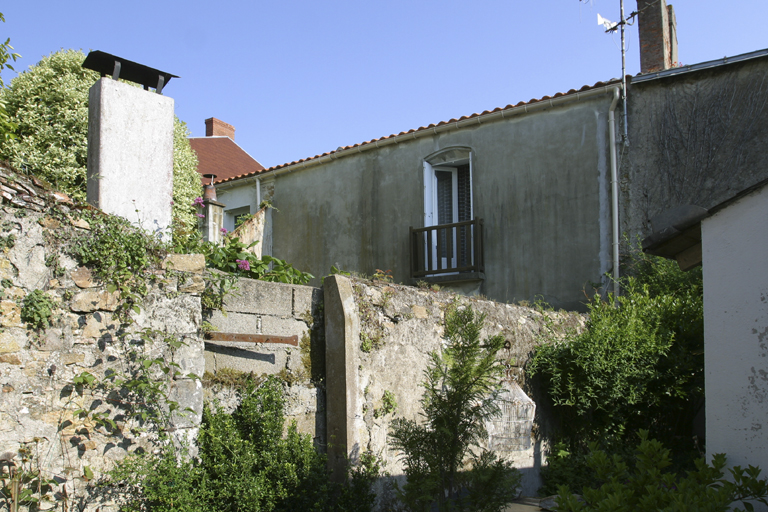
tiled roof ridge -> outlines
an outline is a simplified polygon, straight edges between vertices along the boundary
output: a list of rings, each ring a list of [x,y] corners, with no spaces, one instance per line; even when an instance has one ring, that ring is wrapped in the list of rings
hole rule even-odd
[[[556,98],[573,95],[620,83],[621,79],[611,79],[607,81],[599,81],[592,85],[584,85],[579,90],[571,89],[565,93],[558,92],[551,96],[546,95],[538,99],[534,98],[526,102],[522,100],[516,104],[510,104],[504,107],[498,107],[492,110],[487,110],[458,118],[453,118],[447,121],[442,121],[417,128],[347,146],[340,147],[335,150],[298,160],[273,166],[260,171],[231,177],[217,182],[224,183],[273,171],[325,157],[350,149],[359,148],[402,136],[435,129],[439,127],[477,118],[504,111],[548,101]]]

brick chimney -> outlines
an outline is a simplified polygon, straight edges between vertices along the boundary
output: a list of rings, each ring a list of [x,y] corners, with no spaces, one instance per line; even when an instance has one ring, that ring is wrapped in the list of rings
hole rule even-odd
[[[678,60],[675,11],[671,5],[667,6],[665,0],[637,0],[638,12],[638,24],[640,48],[641,73],[646,73],[660,71],[673,67]]]
[[[206,137],[217,136],[225,136],[234,141],[235,137],[235,130],[234,126],[212,117],[205,120],[206,130]]]

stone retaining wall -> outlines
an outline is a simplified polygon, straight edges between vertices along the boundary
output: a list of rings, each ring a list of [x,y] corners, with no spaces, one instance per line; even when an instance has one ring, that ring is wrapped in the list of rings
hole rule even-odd
[[[525,397],[521,393],[529,388],[524,369],[534,348],[543,341],[539,334],[550,329],[561,332],[565,329],[584,327],[584,318],[581,314],[538,310],[520,305],[504,304],[430,289],[367,281],[339,276],[328,276],[324,286],[326,324],[327,418],[329,445],[329,462],[334,469],[341,469],[348,457],[354,461],[361,452],[368,451],[381,455],[387,471],[393,476],[402,475],[403,469],[398,453],[387,444],[387,437],[393,418],[403,417],[420,421],[423,374],[430,352],[442,350],[444,316],[448,308],[470,306],[486,317],[482,337],[502,334],[509,342],[500,355],[508,368],[507,395]],[[521,432],[530,439],[515,439],[502,454],[523,472],[523,494],[533,496],[540,485],[539,472],[542,462],[542,437],[535,435],[543,419],[538,411],[533,429]],[[395,396],[396,408],[393,413],[387,411],[384,396],[387,392]]]
[[[200,297],[204,260],[202,256],[174,257],[153,272],[155,278],[139,312],[130,312],[130,325],[117,319],[120,292],[110,291],[67,253],[72,234],[87,233],[91,226],[79,217],[77,209],[61,194],[50,194],[38,184],[0,168],[3,204],[0,208],[0,291],[0,456],[6,469],[10,465],[19,471],[42,471],[42,476],[59,482],[56,498],[62,504],[66,493],[69,506],[88,503],[87,509],[114,510],[110,505],[91,495],[86,481],[96,478],[136,448],[152,449],[153,431],[142,428],[142,421],[130,416],[119,387],[97,389],[98,382],[110,383],[109,375],[124,375],[130,366],[129,353],[177,364],[179,373],[170,379],[157,370],[152,377],[166,383],[167,397],[193,413],[172,415],[168,426],[178,439],[194,439],[203,409],[202,383],[195,376],[204,372],[203,343],[200,337],[201,312]],[[54,305],[50,325],[35,329],[22,319],[23,300],[38,290]],[[176,350],[166,343],[165,335],[184,343]],[[92,385],[78,386],[76,379],[91,375]]]

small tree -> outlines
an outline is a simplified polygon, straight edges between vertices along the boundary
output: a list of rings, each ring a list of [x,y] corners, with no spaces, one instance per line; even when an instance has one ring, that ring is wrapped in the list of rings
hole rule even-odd
[[[432,352],[423,385],[426,390],[421,400],[425,422],[421,424],[402,418],[395,419],[390,435],[394,447],[403,452],[407,482],[399,494],[406,506],[412,510],[429,510],[436,503],[440,511],[465,509],[489,511],[499,510],[514,497],[521,478],[518,471],[508,463],[500,460],[491,452],[484,450],[478,455],[471,450],[486,434],[484,422],[500,413],[495,401],[504,369],[496,358],[505,341],[500,335],[488,338],[481,344],[480,335],[485,315],[478,315],[469,307],[453,310],[446,315],[445,336],[450,345],[441,353]],[[462,473],[468,458],[471,469]]]

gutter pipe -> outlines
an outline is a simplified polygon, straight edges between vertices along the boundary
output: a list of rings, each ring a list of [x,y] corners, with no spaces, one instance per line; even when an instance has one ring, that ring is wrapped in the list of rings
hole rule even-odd
[[[618,166],[616,146],[615,111],[616,106],[619,99],[619,93],[620,87],[616,86],[613,89],[613,98],[610,106],[608,115],[609,119],[609,134],[611,177],[612,226],[613,277],[613,287],[614,297],[617,302],[620,291],[619,278],[619,217],[618,173]]]

